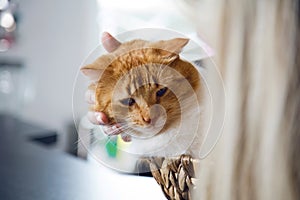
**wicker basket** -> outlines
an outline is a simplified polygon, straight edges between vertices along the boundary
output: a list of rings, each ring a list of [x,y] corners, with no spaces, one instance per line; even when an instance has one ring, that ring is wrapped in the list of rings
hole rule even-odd
[[[181,155],[180,157],[170,158],[153,157],[141,159],[138,165],[138,168],[143,171],[151,171],[152,175],[160,186],[167,199],[172,200],[188,200],[192,199],[192,195],[194,188],[195,190],[197,180],[195,174],[195,170],[200,161],[194,159],[187,155]]]

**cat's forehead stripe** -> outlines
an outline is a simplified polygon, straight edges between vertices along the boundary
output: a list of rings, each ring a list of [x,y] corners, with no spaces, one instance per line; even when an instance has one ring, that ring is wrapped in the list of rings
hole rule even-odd
[[[139,91],[137,90],[141,87],[148,88],[149,90],[152,86],[152,85],[156,86],[157,82],[158,84],[157,77],[155,77],[150,69],[150,68],[154,66],[142,66],[142,68],[137,68],[133,70],[132,69],[132,73],[129,73],[128,76],[128,81],[127,91],[128,95],[132,95],[134,93]]]

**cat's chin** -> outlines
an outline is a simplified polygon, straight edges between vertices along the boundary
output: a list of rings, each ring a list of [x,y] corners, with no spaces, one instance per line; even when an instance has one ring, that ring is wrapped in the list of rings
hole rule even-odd
[[[131,128],[131,131],[130,135],[135,138],[138,139],[148,139],[160,134],[164,131],[165,127],[164,128],[166,120],[162,119],[155,119],[157,120],[152,120],[151,124],[144,126],[133,125]]]

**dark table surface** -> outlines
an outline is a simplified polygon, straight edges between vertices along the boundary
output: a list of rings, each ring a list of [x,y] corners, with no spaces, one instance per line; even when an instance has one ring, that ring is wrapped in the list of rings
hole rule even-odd
[[[90,166],[84,161],[61,152],[48,149],[44,146],[32,142],[21,134],[28,134],[39,135],[41,132],[48,131],[37,126],[28,124],[9,116],[1,115],[0,120],[0,200],[46,200],[50,199],[57,200],[79,199],[77,200],[100,199],[101,195],[96,186],[102,183],[96,175],[95,168]]]
[[[114,199],[164,199],[160,189],[153,178],[149,178],[124,175],[113,172],[111,170],[91,164],[85,161],[62,152],[47,148],[40,144],[32,142],[20,134],[26,132],[30,133],[34,132],[35,134],[46,130],[39,127],[25,123],[19,120],[6,116],[0,116],[0,200],[91,200]]]
[[[56,131],[48,129],[42,127],[25,121],[13,116],[6,114],[4,114],[0,113],[0,133],[1,133],[0,137],[6,137],[4,136],[15,137],[22,137],[26,140],[31,140],[36,141],[42,143],[46,145],[51,145],[56,143],[57,139],[57,135]]]

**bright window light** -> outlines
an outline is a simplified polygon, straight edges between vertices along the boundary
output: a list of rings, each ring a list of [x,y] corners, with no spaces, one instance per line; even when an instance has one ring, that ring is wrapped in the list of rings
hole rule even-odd
[[[9,4],[8,0],[0,0],[0,10],[3,10],[7,8]]]
[[[15,22],[13,15],[9,12],[4,12],[1,14],[0,25],[3,27],[7,29],[8,29],[14,26]]]
[[[118,33],[134,29],[145,28],[165,28],[172,29],[185,34],[190,34],[195,32],[195,27],[190,20],[187,19],[178,7],[178,4],[173,0],[153,0],[149,1],[131,0],[122,1],[118,0],[98,0],[99,10],[99,22],[100,32],[104,31],[108,31],[114,33]]]

